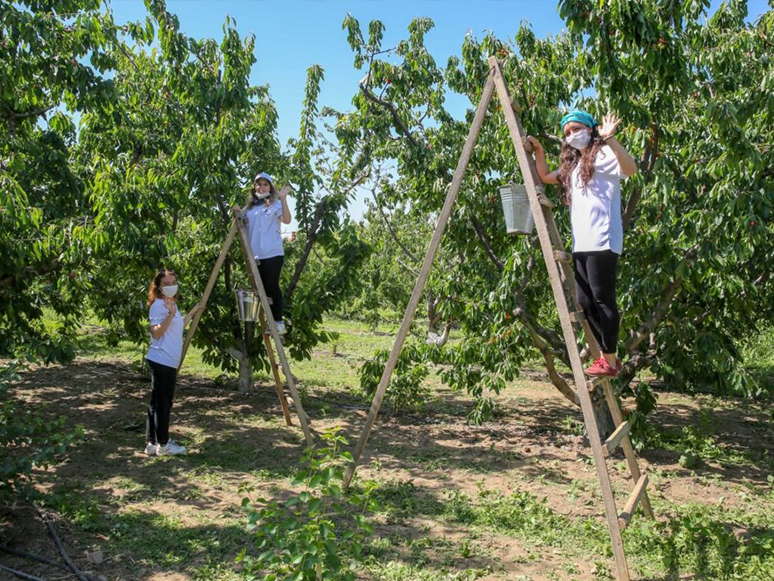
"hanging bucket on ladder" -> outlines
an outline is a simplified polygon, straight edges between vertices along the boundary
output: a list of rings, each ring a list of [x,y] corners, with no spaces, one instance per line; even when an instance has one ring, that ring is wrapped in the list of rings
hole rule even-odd
[[[532,234],[534,227],[534,222],[525,185],[521,184],[509,184],[500,187],[499,189],[505,217],[507,234]]]
[[[260,301],[254,292],[242,289],[235,290],[236,293],[238,310],[240,322],[252,322],[257,320],[259,315]]]

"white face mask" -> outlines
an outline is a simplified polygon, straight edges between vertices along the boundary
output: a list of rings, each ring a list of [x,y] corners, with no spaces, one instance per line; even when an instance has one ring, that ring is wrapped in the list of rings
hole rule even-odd
[[[254,194],[255,199],[258,201],[262,200],[270,196],[271,192],[270,191],[263,193],[257,192],[257,190]]]
[[[173,297],[177,294],[178,290],[178,285],[174,284],[176,285],[162,286],[161,288],[163,295],[167,297]]]
[[[591,139],[590,133],[586,130],[578,130],[573,132],[566,139],[567,144],[572,147],[579,150],[585,149],[588,145]]]

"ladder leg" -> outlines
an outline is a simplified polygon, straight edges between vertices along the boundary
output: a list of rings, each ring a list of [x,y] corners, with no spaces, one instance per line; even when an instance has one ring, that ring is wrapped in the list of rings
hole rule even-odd
[[[622,439],[621,444],[633,481],[631,485],[635,486],[641,477],[641,473],[631,441],[628,435]],[[613,417],[616,426],[621,425],[624,421],[618,400],[609,381],[603,381],[602,387],[607,403]],[[644,514],[649,518],[654,519],[654,514],[649,499],[647,491],[644,491],[641,501]]]
[[[265,315],[262,311],[260,316],[261,328],[261,332],[272,372],[276,389],[285,419],[287,426],[293,425],[279,372],[274,352],[269,338],[264,331],[266,327]]]
[[[423,292],[425,283],[459,192],[465,172],[486,114],[486,110],[493,93],[493,71],[490,71],[473,121],[440,214],[418,278],[415,284],[398,333],[387,361],[362,432],[353,452],[353,461],[348,465],[344,478],[343,485],[345,490],[349,485],[365,448],[372,428],[377,416],[401,350],[411,326],[419,300]]]
[[[617,572],[617,581],[630,581],[630,577],[622,540],[621,530],[609,475],[602,449],[596,419],[589,394],[585,388],[585,384],[581,384],[581,388],[577,390],[581,404],[583,414],[591,446],[598,478],[602,495],[605,513],[608,523]]]
[[[281,339],[272,319],[269,319],[269,328],[277,348],[276,350],[282,366],[298,417],[307,441],[307,446],[312,446],[316,443],[308,424],[306,412],[304,411],[299,393],[295,384],[284,349],[281,343]]]
[[[237,226],[236,221],[232,221],[231,227],[222,247],[220,252],[209,278],[202,297],[199,302],[201,309],[193,316],[183,345],[180,362],[178,366],[178,372],[181,368],[194,334],[208,301],[209,297],[217,279],[219,271],[223,264],[237,232]]]

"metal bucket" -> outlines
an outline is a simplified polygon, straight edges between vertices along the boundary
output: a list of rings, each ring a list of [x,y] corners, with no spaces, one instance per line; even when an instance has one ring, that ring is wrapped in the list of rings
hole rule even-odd
[[[507,234],[532,234],[534,227],[534,221],[531,210],[526,188],[524,184],[510,184],[499,187],[505,218]]]
[[[259,315],[260,303],[259,297],[252,291],[241,289],[239,289],[234,292],[236,292],[238,311],[240,321],[245,322],[257,321]]]

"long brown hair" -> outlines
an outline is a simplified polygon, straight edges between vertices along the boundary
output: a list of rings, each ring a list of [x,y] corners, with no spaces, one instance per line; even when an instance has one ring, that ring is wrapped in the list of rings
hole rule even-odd
[[[161,281],[166,275],[170,274],[175,275],[173,270],[161,268],[156,274],[150,283],[148,291],[148,299],[146,303],[146,307],[150,307],[156,299],[163,298],[164,296],[161,290]],[[175,295],[175,299],[179,299],[179,292]]]
[[[591,139],[588,146],[581,151],[569,146],[563,139],[560,155],[559,181],[560,185],[560,198],[564,204],[569,205],[571,201],[571,176],[576,167],[580,162],[580,170],[579,175],[581,188],[588,184],[594,174],[594,162],[598,153],[604,145],[604,141],[600,137],[595,125],[591,130]]]

